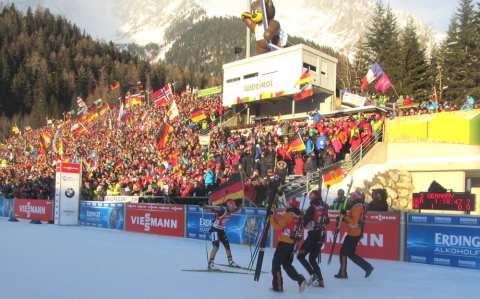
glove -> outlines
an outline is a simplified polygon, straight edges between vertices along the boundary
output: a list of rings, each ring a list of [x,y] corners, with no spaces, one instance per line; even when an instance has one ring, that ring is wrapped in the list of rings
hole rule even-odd
[[[342,215],[346,215],[347,213],[345,209],[341,209],[340,212]]]
[[[273,211],[269,210],[267,210],[266,213],[267,218],[272,215],[273,215]]]
[[[338,216],[337,215],[336,220],[337,223],[340,222],[340,216]]]
[[[205,204],[204,202],[200,202],[199,204],[200,208],[202,208],[206,205]]]

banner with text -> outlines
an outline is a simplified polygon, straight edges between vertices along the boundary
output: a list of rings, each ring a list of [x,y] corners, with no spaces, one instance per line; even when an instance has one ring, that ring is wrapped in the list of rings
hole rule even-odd
[[[80,205],[80,224],[83,226],[89,226],[94,227],[120,230],[124,230],[124,203],[113,203],[82,201]]]
[[[263,229],[265,220],[266,210],[258,208],[244,208],[239,211],[232,214],[232,216],[228,222],[225,231],[229,239],[229,243],[239,244],[256,245],[260,239],[260,235]],[[215,218],[215,214],[204,211],[202,216],[201,208],[194,206],[187,206],[187,238],[204,239],[211,240],[209,231]],[[270,246],[269,238],[267,238],[267,247]]]
[[[480,217],[471,216],[443,215],[408,214],[407,245],[407,261],[411,262],[447,266],[480,270]]]
[[[72,163],[67,163],[57,162],[56,167],[55,194],[55,208],[54,223],[58,225],[78,225],[79,221],[79,206],[81,190],[82,174],[82,169],[80,164]]]
[[[184,219],[185,205],[142,204],[128,203],[127,202],[126,208],[125,230],[129,231],[171,236],[184,237]]]
[[[390,213],[368,212],[366,224],[364,230],[364,238],[359,242],[356,253],[365,258],[371,258],[399,261],[399,229],[400,215],[396,213]],[[329,253],[333,242],[336,222],[335,219],[340,215],[339,211],[329,211],[330,223],[327,227],[325,234],[325,242],[322,248],[322,253]],[[345,239],[347,225],[346,223],[342,223],[340,231],[335,248],[334,253],[338,256],[344,237]],[[307,226],[303,233],[303,239],[299,244],[300,247],[307,236]],[[277,209],[275,212],[278,218],[285,211]],[[279,232],[275,233],[275,247],[277,243]]]
[[[45,221],[43,222],[53,221],[53,200],[44,200],[22,199],[14,199],[14,218],[32,220]]]
[[[356,94],[349,93],[345,93],[343,96],[342,101],[343,104],[346,104],[351,105],[357,107],[363,107],[365,104],[366,98],[358,95]]]
[[[13,215],[14,199],[12,198],[9,199],[5,198],[0,198],[0,216],[6,217],[10,217],[10,219]]]

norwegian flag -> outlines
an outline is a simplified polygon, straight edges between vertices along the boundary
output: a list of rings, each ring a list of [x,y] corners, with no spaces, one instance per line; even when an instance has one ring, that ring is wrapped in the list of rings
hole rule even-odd
[[[170,86],[169,84],[168,84],[164,86],[164,88],[158,90],[154,93],[152,94],[152,98],[156,106],[160,106],[168,103],[168,102],[173,100],[173,95],[171,91]]]

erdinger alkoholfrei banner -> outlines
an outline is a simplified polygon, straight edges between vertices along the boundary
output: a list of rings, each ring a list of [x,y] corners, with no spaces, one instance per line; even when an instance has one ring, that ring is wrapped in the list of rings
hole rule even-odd
[[[432,214],[408,214],[408,220],[407,243],[407,261],[410,262],[464,268],[480,270],[480,217],[476,216],[464,215]]]
[[[14,199],[14,218],[33,220],[48,222],[53,220],[53,207],[52,209],[53,200],[46,200],[24,199]]]
[[[265,208],[243,208],[240,211],[233,213],[225,229],[225,231],[229,239],[230,243],[251,245],[255,246],[258,242],[264,225],[266,212]],[[209,231],[215,218],[214,214],[204,211],[203,216],[200,208],[196,206],[187,206],[187,238],[204,239],[211,240]],[[268,237],[267,246],[270,246],[269,239]]]
[[[146,204],[140,203],[126,203],[125,230],[129,231],[171,236],[184,237],[184,230],[185,206],[181,205]]]
[[[5,198],[0,198],[0,216],[5,217],[12,217],[13,215],[13,205],[14,199],[12,198],[9,199]]]
[[[93,227],[110,229],[123,230],[124,228],[124,221],[125,217],[124,208],[125,203],[86,201],[85,201],[80,202],[80,224],[83,226],[89,226]]]
[[[79,225],[79,213],[80,209],[79,205],[80,201],[82,169],[80,164],[72,163],[62,163],[60,162],[56,164],[55,202],[55,208],[54,223],[58,225]]]

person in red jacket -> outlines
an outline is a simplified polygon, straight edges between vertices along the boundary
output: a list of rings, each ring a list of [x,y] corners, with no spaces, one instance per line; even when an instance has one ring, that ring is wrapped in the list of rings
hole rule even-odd
[[[230,199],[224,203],[217,207],[208,207],[201,203],[200,207],[209,212],[215,213],[215,218],[209,231],[210,232],[213,248],[210,254],[210,258],[208,264],[208,270],[219,270],[214,264],[214,260],[219,247],[220,241],[225,248],[228,260],[228,264],[232,267],[239,267],[233,260],[229,242],[228,237],[225,232],[225,228],[233,213],[243,208],[243,204],[237,207],[235,201]]]
[[[300,203],[294,196],[288,200],[288,207],[284,215],[280,219],[276,220],[272,214],[269,215],[269,220],[274,230],[281,230],[281,232],[272,262],[272,275],[273,275],[271,292],[283,292],[283,279],[281,269],[282,266],[289,277],[293,280],[298,282],[299,288],[299,292],[302,292],[305,288],[308,282],[302,274],[299,274],[293,265],[294,235],[297,230],[296,226],[302,224],[298,222],[301,214],[299,209]]]
[[[254,186],[251,178],[248,178],[246,183],[244,187],[244,196],[248,199],[249,203],[248,206],[254,206],[254,204],[256,200],[257,195],[257,191]]]

